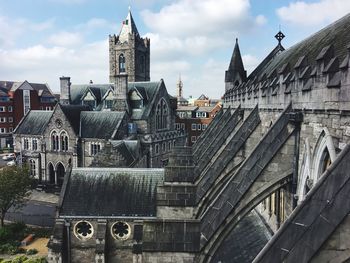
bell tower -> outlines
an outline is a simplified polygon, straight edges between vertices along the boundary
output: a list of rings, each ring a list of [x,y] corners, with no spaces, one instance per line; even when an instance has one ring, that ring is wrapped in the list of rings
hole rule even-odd
[[[130,82],[150,81],[150,39],[140,37],[129,7],[127,18],[122,22],[122,26],[119,35],[109,35],[109,56],[110,78],[110,83],[115,83],[115,76],[123,74],[127,74]]]

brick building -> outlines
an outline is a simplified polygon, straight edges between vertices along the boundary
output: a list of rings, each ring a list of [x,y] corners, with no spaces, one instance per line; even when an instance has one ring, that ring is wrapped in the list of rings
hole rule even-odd
[[[187,145],[191,146],[195,143],[198,138],[207,127],[215,116],[217,112],[221,109],[221,105],[219,103],[213,106],[178,106],[177,110],[176,123],[176,129],[180,130],[184,130],[187,134]]]
[[[18,124],[26,113],[31,109],[36,110],[52,110],[56,103],[56,99],[47,84],[35,83],[30,83],[27,81],[22,82],[4,81],[0,81],[0,148],[4,148],[9,146],[12,147],[12,133],[14,129]]]

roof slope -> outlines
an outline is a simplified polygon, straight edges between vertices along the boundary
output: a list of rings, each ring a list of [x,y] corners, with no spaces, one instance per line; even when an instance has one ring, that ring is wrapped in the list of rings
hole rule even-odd
[[[139,169],[117,168],[74,168],[71,173],[68,179],[67,186],[61,197],[63,201],[59,211],[60,216],[87,216],[91,217],[98,216],[155,216],[156,212],[156,185],[163,183],[164,173],[164,169]]]
[[[16,134],[36,135],[40,135],[44,132],[46,127],[49,122],[52,115],[53,115],[53,111],[31,110],[23,119],[16,128],[14,132]]]
[[[119,34],[119,41],[122,43],[128,41],[128,38],[129,34],[134,34],[138,36],[139,34],[135,23],[130,10],[129,10],[128,14],[126,18],[123,22],[120,33]]]
[[[119,128],[121,122],[125,115],[125,112],[111,111],[81,111],[80,126],[81,126],[80,131],[80,136],[83,138],[94,138],[107,139],[111,139],[116,130]]]
[[[67,118],[73,129],[76,134],[79,134],[80,118],[80,113],[83,111],[88,111],[91,109],[87,106],[79,105],[66,105],[58,104],[61,108],[63,112]]]
[[[266,72],[267,75],[275,70],[277,70],[285,64],[289,63],[290,67],[293,68],[301,56],[307,56],[308,62],[310,64],[315,64],[317,56],[318,56],[324,47],[332,45],[334,46],[334,55],[342,59],[347,55],[347,46],[350,42],[350,13],[342,18],[295,45],[288,49],[277,54],[274,58],[269,60],[269,62],[259,67],[257,67],[258,71],[254,71],[249,77],[250,79],[257,75],[263,76]]]
[[[348,171],[350,170],[350,145],[347,145],[340,154],[332,165],[326,171],[320,179],[307,195],[305,200],[296,208],[280,229],[255,259],[254,262],[264,262],[268,263],[273,262],[309,262],[342,221],[349,214],[350,210],[349,194],[350,190],[350,175]]]

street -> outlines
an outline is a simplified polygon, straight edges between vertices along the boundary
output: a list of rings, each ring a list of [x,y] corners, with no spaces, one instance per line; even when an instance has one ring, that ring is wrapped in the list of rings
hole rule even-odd
[[[5,220],[10,221],[24,222],[26,224],[45,227],[54,227],[54,221],[55,215],[56,205],[52,203],[38,202],[39,201],[30,200],[20,210],[15,211],[11,208],[6,215]]]

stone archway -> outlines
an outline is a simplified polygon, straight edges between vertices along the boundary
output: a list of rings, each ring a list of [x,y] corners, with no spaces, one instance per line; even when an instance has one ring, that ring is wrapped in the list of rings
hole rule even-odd
[[[55,183],[55,171],[52,163],[49,163],[48,166],[48,183],[54,185]]]
[[[58,186],[62,186],[64,180],[65,170],[65,169],[62,163],[60,161],[56,166],[57,180],[57,184]]]

